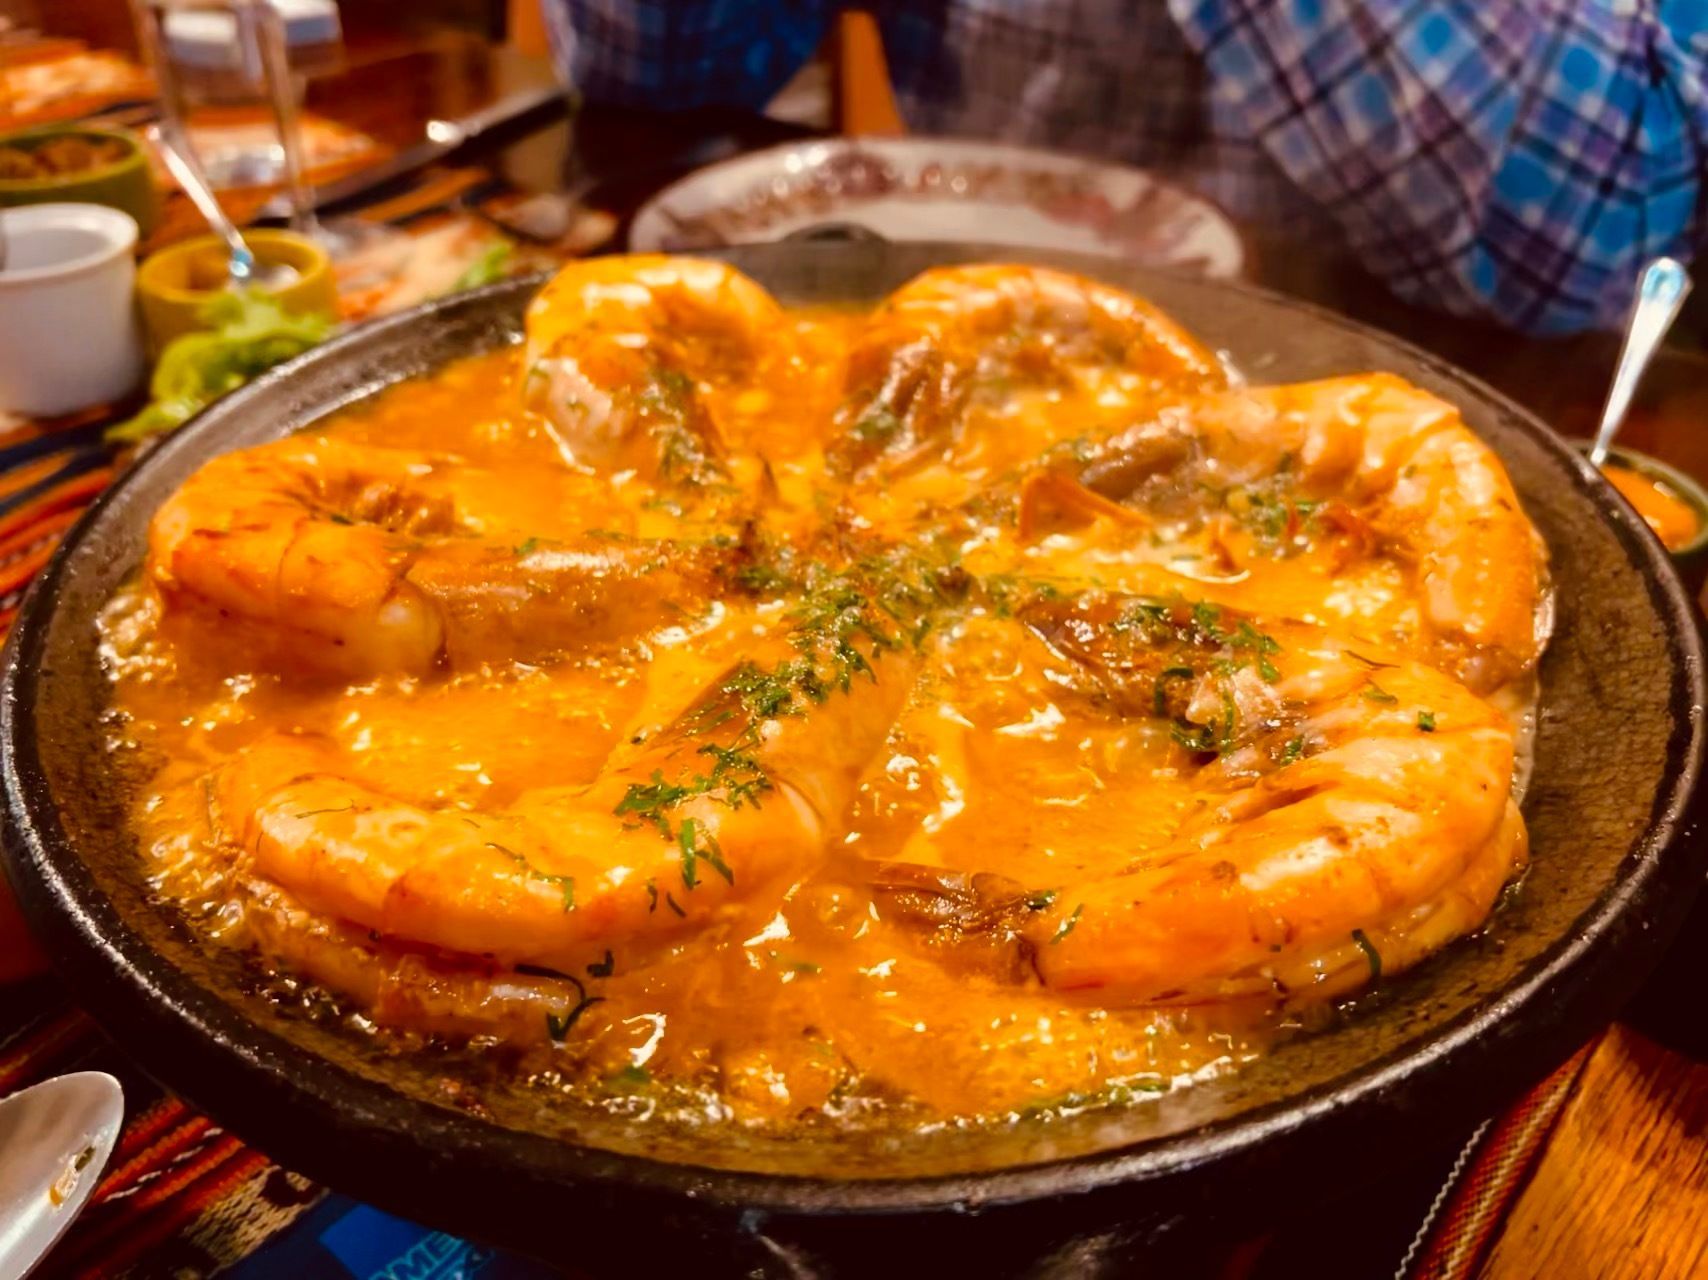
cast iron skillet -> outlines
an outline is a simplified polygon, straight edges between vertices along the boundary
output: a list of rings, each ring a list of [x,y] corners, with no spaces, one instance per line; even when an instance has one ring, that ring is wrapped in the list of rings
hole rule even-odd
[[[1422,352],[1299,304],[1249,290],[1151,274],[1107,261],[954,246],[784,244],[735,250],[730,258],[789,302],[869,302],[935,262],[1028,256],[1092,273],[1147,294],[1261,382],[1388,368],[1452,400],[1501,455],[1552,551],[1559,613],[1546,663],[1535,776],[1525,806],[1535,854],[1532,872],[1489,931],[1393,982],[1337,1026],[1290,1042],[1226,1080],[1122,1110],[1056,1123],[1022,1122],[1004,1136],[944,1132],[782,1149],[730,1138],[709,1152],[661,1129],[594,1120],[492,1080],[456,1058],[387,1053],[305,1002],[266,992],[237,956],[206,950],[173,912],[151,902],[120,812],[118,766],[101,745],[104,684],[92,629],[95,613],[138,564],[149,514],[201,462],[220,451],[277,437],[400,379],[511,340],[537,280],[500,285],[358,328],[220,401],[119,481],[72,531],[21,611],[0,690],[11,877],[74,994],[157,1077],[290,1167],[420,1220],[602,1273],[693,1265],[703,1271],[864,1274],[956,1265],[990,1274],[1086,1272],[1177,1234],[1180,1225],[1283,1212],[1300,1198],[1361,1181],[1488,1111],[1561,1058],[1631,992],[1676,926],[1703,872],[1690,801],[1703,758],[1704,664],[1692,608],[1659,546],[1585,462],[1507,400]]]

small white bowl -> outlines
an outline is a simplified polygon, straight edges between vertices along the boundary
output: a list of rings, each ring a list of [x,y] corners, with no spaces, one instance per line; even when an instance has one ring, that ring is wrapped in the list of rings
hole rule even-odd
[[[143,372],[143,351],[134,293],[137,224],[127,213],[94,204],[53,203],[0,209],[0,227],[8,244],[5,266],[0,269],[0,409],[31,417],[56,416],[121,398],[136,386]]]

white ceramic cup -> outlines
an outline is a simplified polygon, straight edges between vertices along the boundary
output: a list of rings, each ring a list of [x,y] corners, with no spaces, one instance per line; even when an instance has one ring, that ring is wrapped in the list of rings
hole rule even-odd
[[[7,244],[5,264],[0,269],[0,409],[35,418],[59,415],[123,397],[136,386],[143,372],[143,351],[134,295],[136,222],[125,212],[93,204],[49,203],[0,210],[0,226]]]

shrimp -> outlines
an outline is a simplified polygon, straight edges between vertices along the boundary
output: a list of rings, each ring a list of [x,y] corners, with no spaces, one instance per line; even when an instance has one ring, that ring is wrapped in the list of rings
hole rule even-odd
[[[891,295],[868,320],[851,353],[830,461],[842,475],[855,475],[872,468],[891,473],[980,446],[996,447],[1007,432],[973,430],[983,410],[1000,411],[1021,388],[1053,396],[1076,393],[1082,412],[1056,416],[1083,431],[1095,415],[1152,403],[1156,399],[1225,386],[1225,377],[1217,358],[1145,301],[1114,288],[1062,272],[1026,266],[974,265],[928,270]]]
[[[1394,972],[1482,923],[1499,891],[1525,864],[1526,832],[1511,795],[1515,730],[1497,709],[1433,668],[1296,623],[1259,628],[1228,609],[1088,594],[1078,599],[1030,601],[1017,616],[1065,665],[1055,681],[1118,716],[1149,713],[1172,720],[1182,749],[1207,763],[1198,770],[1203,806],[1158,847],[1133,850],[1125,866],[1059,885],[1019,886],[988,876],[943,875],[921,868],[879,867],[872,879],[900,916],[927,924],[932,949],[984,969],[1037,978],[1052,988],[1144,1005],[1338,994],[1382,972]]]
[[[919,660],[877,603],[846,594],[839,585],[829,613],[813,616],[726,672],[657,734],[638,733],[639,749],[611,760],[590,785],[531,790],[497,813],[422,808],[342,775],[339,758],[324,741],[285,733],[261,739],[220,772],[215,788],[222,824],[252,857],[254,870],[308,907],[396,939],[515,964],[572,969],[591,947],[670,936],[702,926],[726,903],[761,892],[780,878],[805,874],[826,857],[866,764],[884,740],[910,686]]]
[[[678,602],[700,598],[723,552],[711,547],[581,535],[565,542],[482,537],[483,518],[459,508],[470,483],[470,469],[409,453],[301,435],[215,459],[190,478],[158,512],[150,527],[147,572],[169,605],[209,608],[249,623],[287,665],[343,674],[424,674],[441,665],[463,667],[500,659],[527,659],[638,635],[677,618]],[[615,508],[600,513],[620,525],[623,513]]]
[[[524,401],[556,426],[568,461],[601,473],[635,471],[652,480],[699,484],[726,478],[731,443],[740,443],[738,400],[746,389],[787,372],[789,326],[780,307],[762,287],[727,265],[699,259],[638,255],[608,257],[572,264],[555,276],[531,303],[526,314]]]
[[[1532,670],[1547,638],[1546,548],[1525,515],[1501,461],[1466,427],[1455,408],[1393,375],[1372,374],[1211,395],[1174,408],[1080,450],[1072,465],[1082,483],[1101,496],[1162,513],[1200,501],[1206,486],[1240,499],[1284,483],[1292,493],[1270,496],[1273,509],[1317,509],[1317,522],[1411,566],[1418,582],[1422,617],[1434,631],[1442,663],[1478,692],[1487,692]]]

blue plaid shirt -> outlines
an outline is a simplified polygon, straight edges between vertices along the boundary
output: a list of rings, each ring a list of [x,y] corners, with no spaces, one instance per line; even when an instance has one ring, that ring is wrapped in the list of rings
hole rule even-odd
[[[960,0],[869,0],[882,31],[899,105],[914,130],[996,138],[1099,154],[1162,169],[1206,192],[1240,217],[1309,234],[1339,235],[1353,254],[1405,298],[1543,333],[1619,325],[1643,261],[1662,253],[1688,258],[1703,237],[1708,166],[1708,0]],[[546,7],[555,50],[566,78],[591,100],[680,108],[711,104],[761,108],[818,46],[839,6],[836,0],[550,0]]]

